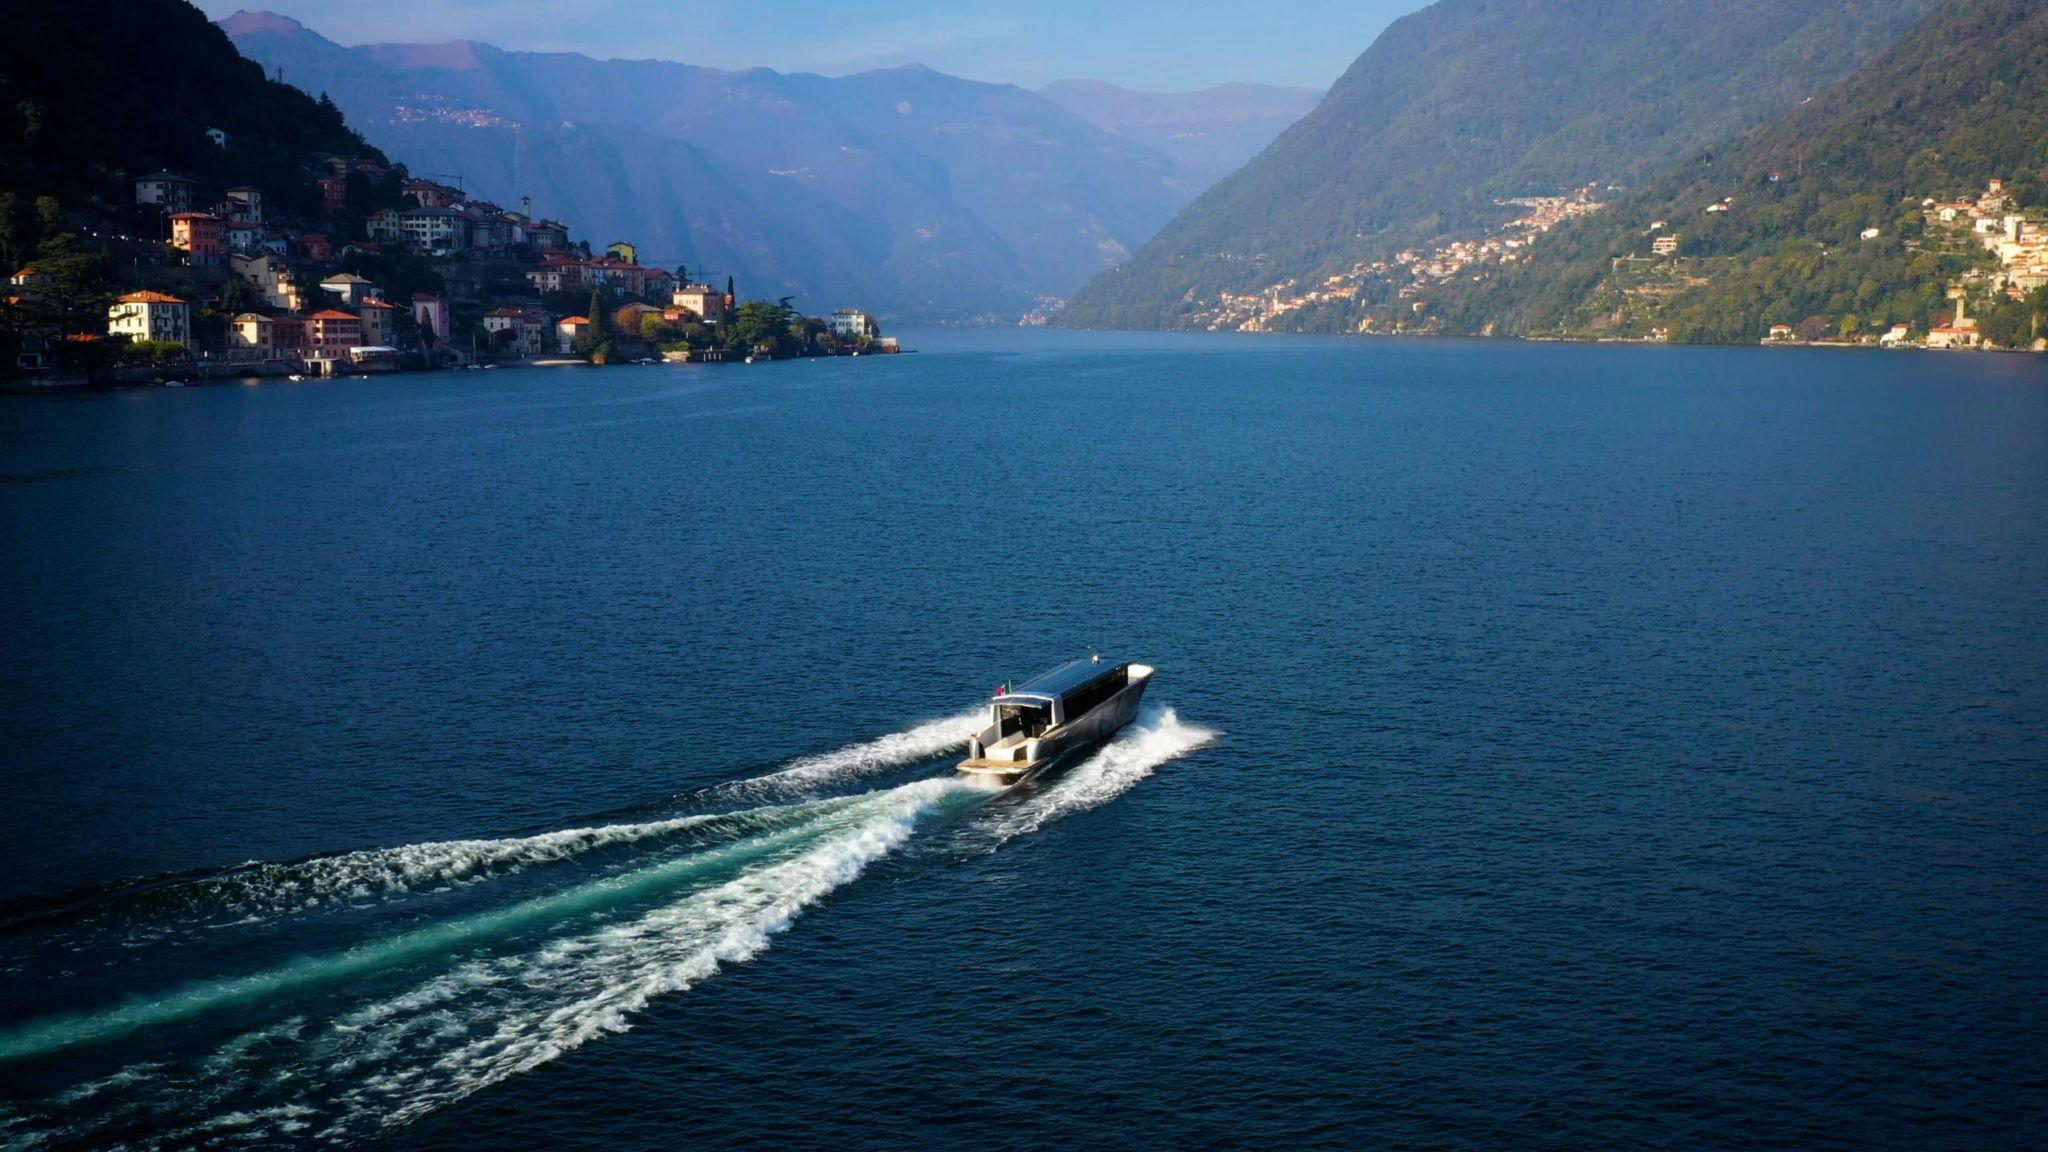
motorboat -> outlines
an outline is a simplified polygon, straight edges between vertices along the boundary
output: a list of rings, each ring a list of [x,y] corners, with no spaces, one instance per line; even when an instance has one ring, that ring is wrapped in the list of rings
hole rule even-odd
[[[1098,656],[1068,662],[1013,689],[1006,684],[990,702],[990,725],[969,737],[968,756],[958,766],[960,774],[1011,784],[1044,776],[1081,751],[1101,743],[1135,720],[1141,698],[1156,669],[1144,664],[1106,662]]]

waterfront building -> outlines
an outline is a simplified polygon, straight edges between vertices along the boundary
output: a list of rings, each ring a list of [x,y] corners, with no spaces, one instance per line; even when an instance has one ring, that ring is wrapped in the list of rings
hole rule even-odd
[[[360,317],[335,309],[327,309],[313,314],[306,318],[308,343],[314,352],[314,358],[327,359],[346,358],[349,349],[363,344],[362,323]]]
[[[573,353],[575,340],[590,333],[591,323],[589,318],[581,316],[570,316],[563,319],[556,325],[559,353],[568,354]]]
[[[371,346],[394,346],[396,335],[396,308],[379,297],[364,297],[360,302],[360,317],[362,324],[362,342]]]
[[[416,294],[411,298],[416,325],[423,334],[430,333],[434,344],[445,344],[449,341],[450,328],[448,303],[443,297],[427,294]]]
[[[709,284],[682,284],[671,293],[672,308],[690,312],[699,320],[708,324],[716,324],[723,317],[725,300],[722,293]]]
[[[844,339],[872,339],[879,335],[879,329],[872,316],[856,309],[836,309],[830,319],[830,329],[834,335]]]
[[[229,350],[231,358],[265,359],[274,354],[275,325],[270,317],[254,312],[237,315],[229,326]]]
[[[172,342],[191,347],[190,307],[187,302],[174,296],[153,291],[140,291],[122,296],[109,310],[108,335],[127,336],[130,340]]]
[[[308,324],[306,318],[295,316],[279,316],[271,319],[272,354],[279,356],[302,356],[309,351]]]
[[[643,321],[646,316],[664,317],[664,310],[656,306],[639,302],[633,302],[616,309],[611,316],[611,325],[613,330],[630,338],[637,338],[641,334]]]
[[[524,356],[538,355],[546,351],[546,338],[551,326],[545,313],[534,309],[502,307],[485,314],[482,325],[493,334],[493,347],[499,351]]]

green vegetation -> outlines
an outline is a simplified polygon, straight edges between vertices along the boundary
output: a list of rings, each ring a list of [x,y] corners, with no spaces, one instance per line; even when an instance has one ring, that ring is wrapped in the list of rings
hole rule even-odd
[[[187,172],[207,188],[245,181],[262,186],[278,208],[295,211],[318,209],[317,189],[302,169],[306,154],[330,152],[383,159],[348,128],[335,105],[265,77],[260,66],[241,57],[225,34],[185,0],[126,0],[115,10],[88,4],[35,3],[11,8],[0,41],[0,192],[13,193],[21,204],[48,195],[73,212],[93,201],[115,208],[132,203],[132,179],[163,167]],[[217,147],[205,134],[210,127],[229,133],[228,148]]]
[[[1985,250],[1955,227],[1927,226],[1924,199],[1976,198],[1992,178],[2005,178],[2014,207],[2048,208],[2048,0],[1951,0],[1843,84],[1790,115],[1723,148],[1702,152],[1604,214],[1574,228],[1530,265],[1444,292],[1431,301],[1442,331],[1645,335],[1652,325],[1668,327],[1673,341],[1730,342],[1758,340],[1773,322],[1849,337],[1901,322],[1923,331],[1952,312],[1947,288],[1991,261]],[[2030,341],[2040,303],[2006,302],[1983,317],[1985,339],[2011,347]],[[1660,220],[1683,237],[1684,258],[1651,266],[1628,259],[1647,253],[1649,225]],[[1725,199],[1728,211],[1707,211]]]
[[[1123,267],[1095,279],[1060,315],[1065,326],[1172,327],[1184,323],[1197,302],[1293,279],[1334,273],[1437,238],[1490,227],[1508,218],[1497,198],[1559,193],[1595,182],[1633,184],[1673,165],[1700,142],[1747,130],[1814,96],[1886,46],[1936,0],[1733,0],[1704,7],[1689,0],[1643,0],[1627,4],[1503,4],[1495,0],[1444,0],[1392,26],[1351,68],[1320,106],[1245,168],[1203,195]],[[1308,325],[1332,320],[1312,310],[1296,319]]]

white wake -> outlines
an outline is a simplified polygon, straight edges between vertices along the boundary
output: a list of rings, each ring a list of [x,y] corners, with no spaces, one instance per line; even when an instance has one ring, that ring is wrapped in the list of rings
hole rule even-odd
[[[759,798],[806,794],[831,785],[848,782],[927,760],[964,745],[971,733],[985,724],[985,713],[978,711],[926,722],[915,727],[836,750],[794,760],[785,767],[762,776],[721,785],[716,791],[729,796]]]
[[[1214,742],[1221,734],[1215,730],[1182,722],[1172,708],[1147,713],[1096,753],[1056,779],[1048,787],[1013,807],[992,811],[986,827],[997,843],[1036,831],[1057,819],[1104,804],[1123,794],[1167,762],[1183,757]]]

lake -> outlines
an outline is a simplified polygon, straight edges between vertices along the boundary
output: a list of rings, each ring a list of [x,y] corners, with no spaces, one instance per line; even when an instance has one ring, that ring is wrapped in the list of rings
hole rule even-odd
[[[360,1144],[407,1149],[768,1147],[2025,1148],[2048,1120],[2048,362],[2038,357],[936,330],[903,334],[914,355],[779,364],[539,369],[1,399],[0,1147]],[[1000,795],[951,778],[973,715],[995,686],[1093,652],[1158,666],[1141,722],[1049,784]]]

